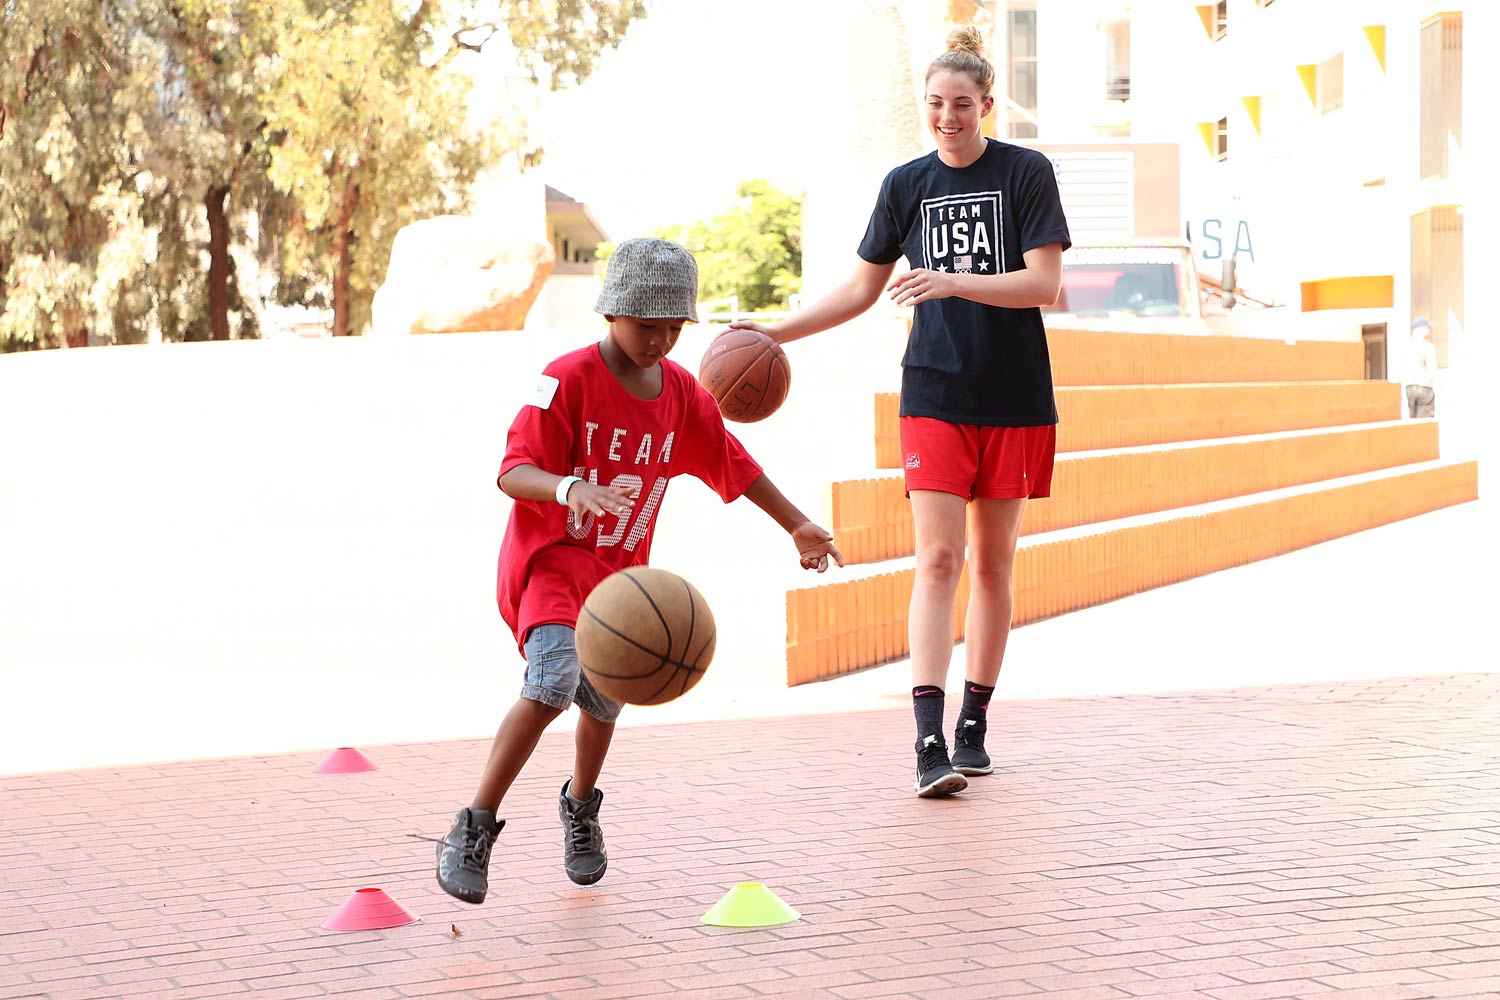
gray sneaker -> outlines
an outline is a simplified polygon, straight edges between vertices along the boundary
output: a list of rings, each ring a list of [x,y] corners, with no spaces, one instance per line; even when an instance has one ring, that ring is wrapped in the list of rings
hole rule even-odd
[[[602,830],[597,819],[603,796],[602,791],[596,787],[590,799],[575,807],[568,794],[571,779],[562,786],[558,806],[559,816],[565,831],[564,848],[565,870],[570,880],[579,885],[592,885],[602,878],[607,868],[607,857]]]
[[[984,747],[987,724],[982,720],[960,718],[955,733],[955,743],[951,761],[954,770],[961,774],[971,776],[992,774],[993,769],[992,762]]]
[[[437,881],[446,892],[458,899],[475,904],[482,903],[487,893],[487,869],[494,840],[504,825],[504,820],[498,820],[490,810],[466,808],[459,811],[447,836],[437,846]]]

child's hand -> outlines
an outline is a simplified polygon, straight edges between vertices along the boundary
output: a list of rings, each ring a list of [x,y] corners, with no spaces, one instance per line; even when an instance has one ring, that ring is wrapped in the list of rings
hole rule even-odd
[[[833,535],[809,521],[801,524],[792,533],[792,538],[798,549],[802,568],[807,569],[815,569],[820,573],[827,571],[830,555],[839,567],[844,567],[843,557],[833,543]]]
[[[614,514],[624,516],[633,509],[632,488],[625,486],[598,486],[583,479],[571,486],[568,495],[568,506],[581,519],[590,514]]]

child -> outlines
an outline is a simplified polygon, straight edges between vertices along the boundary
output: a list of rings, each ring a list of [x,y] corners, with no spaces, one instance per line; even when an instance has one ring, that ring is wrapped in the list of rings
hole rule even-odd
[[[581,606],[593,587],[615,571],[647,563],[659,505],[671,476],[696,475],[728,502],[744,494],[791,534],[803,568],[825,572],[830,558],[844,565],[830,535],[789,502],[725,426],[713,397],[683,367],[666,360],[687,321],[696,322],[697,265],[688,250],[662,239],[642,238],[624,242],[613,252],[596,308],[610,325],[601,343],[566,354],[549,364],[510,429],[497,485],[515,501],[500,552],[497,590],[501,614],[519,642],[527,669],[520,697],[499,726],[472,805],[461,810],[437,852],[437,880],[446,892],[469,903],[485,899],[490,848],[505,823],[494,814],[548,724],[572,703],[579,707],[573,775],[562,786],[557,805],[564,830],[564,868],[578,885],[594,884],[605,874],[607,858],[598,816],[603,795],[596,785],[622,705],[602,696],[582,674],[574,646],[574,629]]]

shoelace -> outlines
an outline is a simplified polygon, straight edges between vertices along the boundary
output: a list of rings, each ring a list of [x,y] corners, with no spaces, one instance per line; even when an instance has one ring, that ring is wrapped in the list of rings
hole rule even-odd
[[[960,726],[956,735],[955,745],[982,748],[986,729],[983,724],[971,726]]]
[[[459,867],[472,871],[479,872],[483,871],[487,863],[493,841],[491,834],[487,830],[470,828],[465,831],[464,841],[460,849]]]
[[[948,764],[948,757],[945,746],[937,741],[924,745],[918,752],[918,758],[920,770],[925,771],[940,764]]]
[[[581,853],[592,850],[594,846],[594,825],[570,815],[568,836],[570,849],[574,852]]]

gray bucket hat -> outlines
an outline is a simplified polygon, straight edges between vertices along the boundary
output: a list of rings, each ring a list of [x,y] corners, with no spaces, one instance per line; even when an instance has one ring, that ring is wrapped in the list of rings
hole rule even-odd
[[[698,277],[697,264],[691,251],[661,238],[643,237],[624,241],[617,246],[607,260],[604,283],[594,308],[600,314],[647,319],[682,318],[698,323],[696,308]]]

